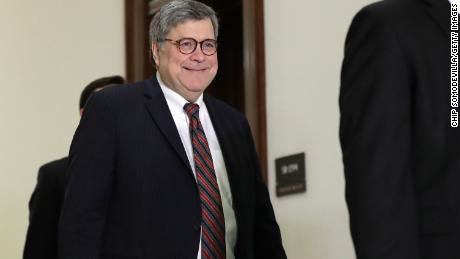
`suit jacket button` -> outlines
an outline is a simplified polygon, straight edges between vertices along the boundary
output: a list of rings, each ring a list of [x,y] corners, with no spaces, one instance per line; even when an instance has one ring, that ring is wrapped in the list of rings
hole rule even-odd
[[[199,224],[196,224],[193,226],[194,230],[199,231],[201,227]]]

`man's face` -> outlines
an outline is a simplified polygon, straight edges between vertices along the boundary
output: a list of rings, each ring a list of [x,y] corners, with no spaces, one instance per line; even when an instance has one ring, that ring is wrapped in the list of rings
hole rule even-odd
[[[210,56],[204,55],[198,43],[196,50],[190,54],[182,54],[173,42],[167,41],[163,41],[161,49],[155,42],[152,46],[152,52],[161,78],[166,85],[189,101],[195,101],[208,86],[212,81],[217,73],[218,67],[217,53]],[[213,26],[209,18],[204,20],[189,20],[172,28],[166,38],[176,41],[185,38],[192,38],[199,42],[208,39],[215,39]]]

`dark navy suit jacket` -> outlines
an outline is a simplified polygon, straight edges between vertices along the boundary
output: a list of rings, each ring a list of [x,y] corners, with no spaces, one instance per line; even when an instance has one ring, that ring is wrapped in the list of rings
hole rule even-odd
[[[341,119],[340,133],[347,188],[346,195],[350,216],[351,231],[358,259],[456,259],[460,257],[460,129],[451,127],[450,52],[450,9],[448,0],[399,0],[379,2],[365,7],[355,16],[347,36],[342,74],[340,99]]]
[[[128,85],[106,88],[91,97],[74,137],[70,151],[69,182],[59,227],[59,253],[61,259],[107,259],[112,258],[147,259],[160,258],[194,259],[197,255],[200,235],[200,203],[196,182],[176,127],[156,78]],[[222,150],[232,193],[238,233],[235,254],[238,259],[267,258],[286,258],[267,189],[261,178],[258,161],[249,126],[244,116],[219,100],[205,95],[204,100],[206,104]]]

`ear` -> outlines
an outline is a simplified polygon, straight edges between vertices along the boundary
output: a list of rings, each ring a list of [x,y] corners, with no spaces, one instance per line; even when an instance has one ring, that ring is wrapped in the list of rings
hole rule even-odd
[[[84,111],[84,108],[81,108],[80,111],[80,116],[82,116]]]
[[[152,57],[157,67],[159,64],[159,48],[158,43],[154,42],[156,43],[152,43],[151,47]]]

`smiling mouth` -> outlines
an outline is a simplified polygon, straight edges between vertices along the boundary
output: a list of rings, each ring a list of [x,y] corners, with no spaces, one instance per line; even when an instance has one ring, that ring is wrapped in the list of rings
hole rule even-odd
[[[182,67],[185,69],[189,71],[195,71],[199,72],[207,70],[207,68],[194,68]]]

